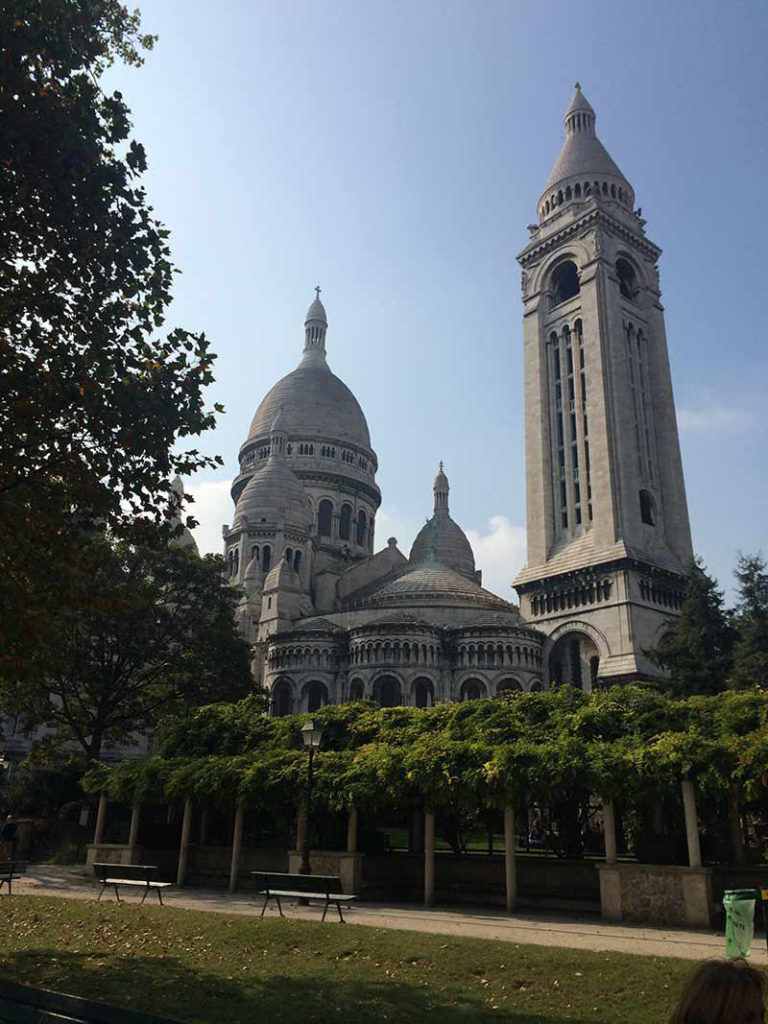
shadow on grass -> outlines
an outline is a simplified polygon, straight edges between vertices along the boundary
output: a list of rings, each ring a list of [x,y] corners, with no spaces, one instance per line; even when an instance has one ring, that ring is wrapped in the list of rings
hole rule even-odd
[[[2,958],[2,976],[26,984],[169,1017],[190,1024],[348,1024],[353,1019],[369,1022],[414,1022],[443,1020],[476,1024],[502,1020],[516,1024],[559,1024],[566,1021],[612,1024],[570,1011],[568,1016],[522,1012],[505,1007],[493,1010],[480,996],[464,993],[454,996],[426,986],[389,979],[377,982],[366,979],[311,975],[302,977],[274,972],[266,977],[258,975],[258,955],[254,959],[254,971],[237,978],[191,967],[171,955],[161,957],[78,954],[51,949],[10,953]]]

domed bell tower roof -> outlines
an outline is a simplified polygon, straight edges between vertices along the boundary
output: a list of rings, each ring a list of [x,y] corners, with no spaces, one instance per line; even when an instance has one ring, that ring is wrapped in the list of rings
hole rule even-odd
[[[546,185],[540,201],[557,194],[562,186],[579,184],[581,190],[588,183],[590,191],[585,196],[595,194],[594,184],[618,185],[628,193],[626,205],[631,209],[634,203],[634,193],[632,187],[596,135],[596,114],[592,106],[581,91],[581,84],[576,82],[574,94],[564,116],[566,137]]]

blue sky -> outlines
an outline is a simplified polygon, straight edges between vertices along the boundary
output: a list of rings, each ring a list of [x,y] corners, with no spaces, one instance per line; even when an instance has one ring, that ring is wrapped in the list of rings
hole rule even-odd
[[[393,533],[405,550],[432,507],[431,480],[441,458],[451,479],[451,513],[470,535],[488,586],[510,598],[509,581],[524,559],[523,375],[520,276],[515,259],[563,137],[562,117],[577,78],[598,114],[597,133],[634,187],[651,239],[662,247],[661,278],[695,548],[727,587],[738,550],[766,549],[766,329],[764,323],[767,142],[766,121],[768,5],[763,2],[538,3],[401,0],[351,2],[143,0],[143,27],[161,37],[143,68],[112,70],[105,85],[122,89],[149,157],[148,194],[159,217],[170,227],[179,276],[169,323],[207,332],[219,357],[211,400],[223,401],[227,411],[203,446],[224,456],[224,470],[192,480],[202,548],[220,550],[220,525],[232,518],[226,485],[237,469],[236,455],[261,396],[300,358],[304,312],[319,281],[329,317],[328,363],[356,394],[367,416],[379,462],[383,505],[377,524],[377,547]]]

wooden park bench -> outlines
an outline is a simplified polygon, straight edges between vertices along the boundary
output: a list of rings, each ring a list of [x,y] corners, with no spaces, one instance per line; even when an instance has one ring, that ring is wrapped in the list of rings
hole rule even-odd
[[[114,889],[117,902],[121,902],[118,886],[138,887],[144,889],[141,901],[143,904],[150,891],[156,891],[160,905],[164,905],[162,898],[162,890],[172,885],[172,882],[158,881],[154,877],[158,867],[151,865],[131,865],[100,863],[93,863],[95,874],[102,886],[97,902],[109,886]]]
[[[322,921],[325,920],[328,908],[332,903],[336,905],[340,921],[345,924],[340,904],[356,900],[357,896],[343,893],[340,876],[334,876],[276,873],[252,872],[261,888],[257,895],[265,897],[260,915],[263,919],[269,899],[276,899],[281,918],[284,917],[281,904],[281,897],[311,900],[322,900],[324,904]]]
[[[12,882],[20,877],[26,870],[27,866],[25,862],[13,861],[0,861],[0,892],[5,883],[8,887],[8,894],[12,894]]]
[[[124,1009],[66,994],[38,989],[0,978],[0,1020],[5,1024],[180,1024],[166,1018],[129,1009]]]

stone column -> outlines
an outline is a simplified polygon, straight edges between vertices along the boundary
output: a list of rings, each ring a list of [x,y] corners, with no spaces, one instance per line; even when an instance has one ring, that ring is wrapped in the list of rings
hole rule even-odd
[[[237,892],[239,867],[241,858],[244,817],[244,810],[242,806],[238,806],[235,815],[233,833],[232,855],[229,888],[229,893]]]
[[[184,887],[187,868],[192,820],[192,815],[193,807],[191,798],[186,798],[184,806],[182,828],[178,863],[177,878],[177,887]]]
[[[434,876],[435,832],[435,815],[433,809],[426,809],[424,814],[424,906],[432,906],[434,902],[434,893],[435,889]]]
[[[129,829],[128,846],[133,847],[138,844],[138,834],[140,819],[141,803],[137,801],[133,803]]]
[[[611,864],[615,863],[617,858],[617,849],[616,830],[614,806],[612,801],[603,801],[603,820],[605,851],[605,859],[606,863]]]
[[[694,784],[691,779],[683,779],[682,784],[682,793],[685,817],[689,862],[690,866],[694,868],[700,868],[702,863]]]
[[[745,859],[744,839],[740,817],[739,806],[739,795],[737,787],[733,786],[730,791],[729,796],[729,820],[731,835],[734,860],[736,865],[741,866],[745,865]]]
[[[515,833],[514,806],[509,800],[504,807],[505,866],[506,904],[506,910],[511,911],[515,908],[517,892]]]
[[[202,846],[206,845],[208,841],[209,821],[209,816],[210,812],[209,803],[207,800],[202,805],[200,822],[199,839],[199,845]]]
[[[347,852],[351,854],[357,853],[358,847],[358,812],[357,808],[353,807],[349,809],[347,836]]]
[[[104,830],[107,805],[107,798],[105,793],[101,793],[99,799],[94,835],[93,841],[93,845],[98,845],[102,843]]]

